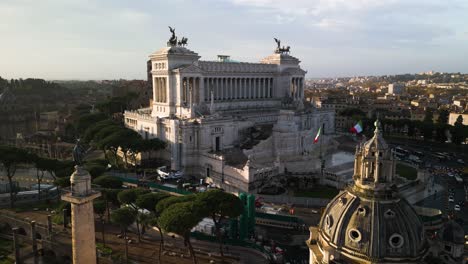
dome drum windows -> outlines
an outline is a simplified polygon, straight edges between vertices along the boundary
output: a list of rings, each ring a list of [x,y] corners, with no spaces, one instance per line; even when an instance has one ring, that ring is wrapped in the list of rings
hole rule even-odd
[[[344,197],[341,197],[339,200],[340,204],[342,205],[346,205],[347,201],[348,200]]]
[[[396,214],[395,213],[393,210],[389,209],[385,211],[384,216],[386,218],[394,218]]]
[[[361,232],[359,230],[355,229],[350,229],[348,233],[349,238],[354,242],[360,242],[362,238]]]
[[[325,224],[326,228],[330,229],[333,225],[333,219],[331,215],[326,215],[325,222]]]
[[[368,208],[365,206],[360,206],[357,210],[357,214],[362,216],[366,216],[368,212]]]
[[[404,242],[404,238],[400,235],[395,233],[396,234],[391,235],[389,239],[389,243],[391,247],[395,249],[400,248],[403,246]]]

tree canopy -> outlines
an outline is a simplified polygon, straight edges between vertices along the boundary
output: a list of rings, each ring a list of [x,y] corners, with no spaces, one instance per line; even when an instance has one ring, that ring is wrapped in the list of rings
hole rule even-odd
[[[103,188],[114,189],[118,189],[122,187],[123,181],[119,178],[107,175],[102,175],[93,180],[93,183],[98,185],[102,187]]]

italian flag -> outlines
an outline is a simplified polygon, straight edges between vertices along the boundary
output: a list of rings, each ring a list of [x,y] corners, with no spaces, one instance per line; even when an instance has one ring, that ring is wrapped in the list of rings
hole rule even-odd
[[[321,128],[323,127],[320,127],[314,139],[314,144],[317,143],[321,134]]]
[[[351,132],[354,133],[358,134],[362,132],[363,130],[362,126],[362,122],[360,120],[355,126],[351,128]]]

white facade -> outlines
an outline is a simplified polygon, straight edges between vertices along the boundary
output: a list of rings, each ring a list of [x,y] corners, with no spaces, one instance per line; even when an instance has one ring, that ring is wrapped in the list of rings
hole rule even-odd
[[[318,153],[318,144],[313,145],[313,139],[322,122],[326,134],[334,133],[334,112],[329,110],[319,110],[304,104],[304,77],[306,72],[300,68],[298,59],[284,53],[276,53],[265,58],[259,63],[231,62],[225,58],[221,61],[201,61],[197,53],[180,46],[169,46],[150,55],[152,66],[153,94],[152,107],[124,113],[126,126],[135,130],[146,138],[157,137],[168,142],[168,148],[163,157],[170,163],[173,170],[182,170],[188,174],[204,176],[226,189],[234,191],[241,190],[246,191],[255,189],[255,182],[267,177],[283,173],[285,168],[289,171],[316,170],[320,163],[317,159]]]
[[[405,89],[405,85],[401,83],[393,83],[388,85],[388,94],[391,94],[398,95],[403,93]]]

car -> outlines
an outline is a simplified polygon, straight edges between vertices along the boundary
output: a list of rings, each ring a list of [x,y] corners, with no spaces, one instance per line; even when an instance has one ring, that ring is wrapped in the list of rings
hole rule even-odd
[[[460,164],[465,164],[465,162],[461,159],[457,159],[457,162]]]
[[[461,211],[461,209],[460,204],[459,206],[458,204],[454,206],[454,210],[457,211]]]
[[[157,168],[157,172],[159,176],[159,178],[163,179],[164,180],[169,179],[170,177],[170,173],[168,169],[167,170],[167,166],[162,166]]]
[[[453,196],[449,196],[448,201],[450,202],[454,202],[454,197]]]
[[[169,178],[174,179],[181,179],[183,176],[184,175],[183,172],[179,171],[173,171],[172,173],[171,171]]]

